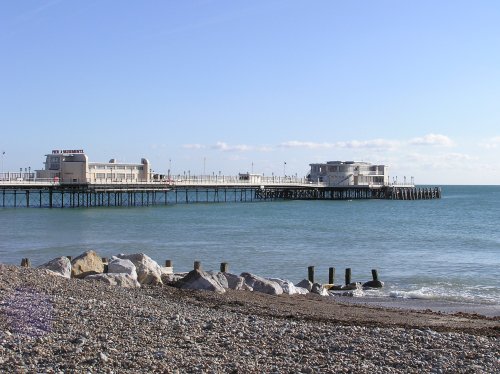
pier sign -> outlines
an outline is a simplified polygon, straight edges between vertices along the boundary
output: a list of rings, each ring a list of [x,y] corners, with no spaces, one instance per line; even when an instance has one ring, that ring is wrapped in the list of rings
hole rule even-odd
[[[85,152],[82,150],[52,150],[52,154],[82,154]]]

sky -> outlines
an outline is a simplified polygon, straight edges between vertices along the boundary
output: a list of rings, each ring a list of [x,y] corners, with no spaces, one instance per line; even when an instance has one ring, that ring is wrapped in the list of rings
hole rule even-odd
[[[338,160],[355,160],[388,165],[391,178],[414,177],[416,184],[500,184],[500,1],[423,0],[415,1],[256,0],[110,1],[25,0],[21,1],[0,1],[0,140],[1,172],[43,168],[44,155],[55,149],[84,149],[91,161],[103,162],[115,157],[119,162],[136,162],[148,157],[155,172],[178,174],[236,174],[243,171],[271,175],[307,175],[310,163]]]

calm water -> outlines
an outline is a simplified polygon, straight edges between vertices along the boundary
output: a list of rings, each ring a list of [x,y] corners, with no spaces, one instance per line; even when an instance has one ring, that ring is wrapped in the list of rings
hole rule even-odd
[[[395,297],[430,298],[500,305],[500,186],[443,186],[443,199],[427,201],[307,201],[173,205],[153,207],[72,209],[0,208],[0,262],[19,264],[22,257],[29,257],[35,266],[59,255],[77,255],[87,249],[94,249],[104,257],[123,252],[144,252],[159,262],[172,258],[176,272],[190,270],[194,260],[201,260],[205,269],[217,270],[221,261],[229,262],[231,272],[249,271],[260,275],[286,278],[296,282],[307,276],[307,266],[315,264],[317,277],[326,283],[329,267],[334,266],[337,270],[336,282],[343,282],[344,267],[352,267],[353,281],[365,281],[371,278],[371,268],[377,268],[386,286],[380,294]]]

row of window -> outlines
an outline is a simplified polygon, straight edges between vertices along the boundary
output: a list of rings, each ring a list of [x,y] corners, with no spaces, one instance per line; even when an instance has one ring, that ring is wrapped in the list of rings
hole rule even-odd
[[[384,166],[376,166],[378,165],[369,166],[359,165],[361,166],[349,165],[340,165],[336,166],[328,165],[329,166],[323,165],[313,165],[311,171],[314,173],[326,173],[327,169],[329,173],[336,172],[342,172],[344,173],[357,171],[360,172],[375,172],[384,173]]]
[[[93,170],[97,169],[98,170],[140,170],[140,171],[144,170],[144,166],[135,166],[115,165],[91,165],[90,164],[89,169]]]
[[[128,179],[137,179],[137,175],[135,174],[129,175],[131,174],[119,173],[112,173],[114,174],[108,173],[95,173],[95,178],[98,179],[106,179],[123,180],[127,178]]]

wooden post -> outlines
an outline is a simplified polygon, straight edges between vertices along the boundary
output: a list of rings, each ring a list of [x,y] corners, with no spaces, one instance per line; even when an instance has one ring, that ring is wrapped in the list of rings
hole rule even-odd
[[[30,258],[23,258],[21,262],[21,267],[31,267],[31,263],[29,259]]]
[[[194,270],[201,270],[201,261],[194,261]]]
[[[351,283],[351,268],[346,268],[345,271],[345,285],[347,285]]]
[[[373,281],[377,282],[379,280],[378,277],[378,273],[376,269],[373,269],[371,270],[372,274]]]
[[[334,267],[330,267],[329,270],[329,284],[334,284],[335,273],[335,269]]]
[[[166,260],[165,263],[165,267],[173,267],[173,261],[171,260]]]
[[[308,269],[308,280],[312,283],[314,283],[314,266],[309,266]]]
[[[227,271],[228,273],[229,268],[229,264],[226,262],[224,262],[220,264],[220,272],[226,273]]]

